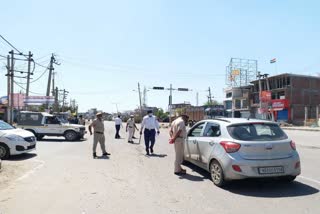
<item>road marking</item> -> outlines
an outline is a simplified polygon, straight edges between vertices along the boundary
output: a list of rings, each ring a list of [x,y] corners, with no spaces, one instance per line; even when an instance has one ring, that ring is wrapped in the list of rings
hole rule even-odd
[[[310,181],[312,181],[310,182],[316,183],[320,185],[320,181],[310,178],[306,177],[300,175],[300,176],[297,177],[305,180]]]
[[[34,160],[32,161],[37,162],[41,164],[39,165],[33,169],[29,171],[17,179],[16,180],[16,181],[20,181],[28,177],[33,174],[38,170],[44,166],[45,162],[40,160]]]

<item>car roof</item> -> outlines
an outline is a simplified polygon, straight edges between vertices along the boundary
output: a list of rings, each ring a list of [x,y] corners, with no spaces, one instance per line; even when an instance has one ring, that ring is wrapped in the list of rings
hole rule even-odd
[[[44,116],[51,116],[49,117],[55,116],[46,112],[39,112],[25,111],[21,111],[21,113],[28,113],[32,114],[30,113],[35,114],[40,114]]]
[[[225,124],[226,125],[231,124],[235,124],[252,123],[267,123],[276,124],[278,123],[267,120],[256,119],[248,118],[215,118],[211,119],[208,119],[200,121],[203,122],[215,122],[219,121],[221,124],[221,122]]]

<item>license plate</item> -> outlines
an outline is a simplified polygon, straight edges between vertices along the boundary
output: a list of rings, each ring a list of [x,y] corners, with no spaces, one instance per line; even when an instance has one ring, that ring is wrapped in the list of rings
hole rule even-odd
[[[259,175],[260,174],[279,174],[284,173],[284,167],[282,166],[278,166],[276,167],[262,167],[258,168]]]

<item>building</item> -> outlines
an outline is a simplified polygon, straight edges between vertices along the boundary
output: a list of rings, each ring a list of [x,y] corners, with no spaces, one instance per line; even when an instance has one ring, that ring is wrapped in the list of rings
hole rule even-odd
[[[320,77],[286,73],[261,79],[261,94],[260,93],[259,84],[259,80],[252,81],[251,92],[250,110],[253,115],[257,115],[266,112],[270,112],[276,121],[283,121],[298,125],[307,125],[308,122],[317,121],[319,117],[320,93]],[[260,95],[261,95],[261,103],[260,100]]]
[[[236,87],[225,89],[226,97],[224,101],[224,106],[226,110],[227,117],[235,117],[240,118],[238,117],[246,118],[250,116],[250,107],[249,102],[250,104],[250,98],[251,86],[245,86],[241,87]]]

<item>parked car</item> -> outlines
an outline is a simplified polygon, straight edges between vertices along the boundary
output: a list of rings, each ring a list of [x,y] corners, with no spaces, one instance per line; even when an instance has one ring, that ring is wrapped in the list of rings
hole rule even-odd
[[[85,132],[85,126],[82,125],[65,123],[56,116],[49,114],[45,112],[37,112],[21,111],[18,116],[17,127],[27,130],[31,132],[36,136],[37,140],[41,140],[45,136],[64,136],[66,140],[71,141],[79,140],[84,137]]]
[[[275,177],[285,181],[293,181],[301,172],[299,155],[296,149],[295,143],[287,136],[277,123],[269,121],[252,119],[236,118],[221,118],[217,119],[204,120],[197,123],[188,131],[187,138],[185,142],[184,159],[206,170],[211,173],[213,183],[217,186],[223,186],[228,181],[249,178],[256,178]]]
[[[36,146],[36,140],[35,136],[31,132],[21,129],[17,129],[7,123],[3,122],[5,121],[0,121],[0,159],[6,159],[11,155],[16,155],[28,152],[35,150]]]

